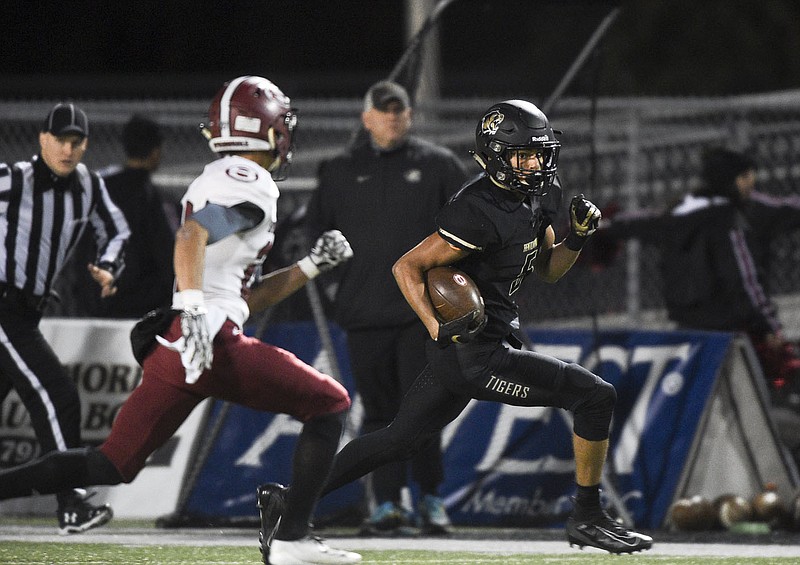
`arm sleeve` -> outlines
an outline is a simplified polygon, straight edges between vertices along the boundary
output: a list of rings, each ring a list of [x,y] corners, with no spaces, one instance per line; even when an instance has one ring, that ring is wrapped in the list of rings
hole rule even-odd
[[[613,218],[601,220],[601,229],[606,237],[613,239],[637,239],[644,243],[657,245],[661,244],[668,219],[668,217],[659,211],[651,209],[644,209],[635,211],[617,213]]]
[[[800,229],[800,195],[778,197],[757,192],[753,192],[745,209],[745,214],[749,222],[760,236],[773,237],[782,235],[789,231]]]
[[[728,277],[730,284],[734,286],[734,293],[739,297],[730,307],[737,308],[741,305],[752,331],[759,334],[777,332],[781,330],[781,325],[777,316],[776,308],[768,296],[759,278],[755,262],[749,249],[743,229],[735,228],[728,231],[726,235],[728,245],[719,245],[713,247],[716,251],[722,276]]]
[[[253,228],[263,221],[265,214],[263,210],[254,204],[247,202],[243,202],[229,207],[209,202],[206,206],[192,214],[189,218],[197,222],[209,232],[208,245],[212,244],[234,233],[246,231]]]
[[[109,271],[116,278],[124,268],[124,249],[130,234],[129,226],[122,212],[112,201],[101,177],[93,173],[91,174],[93,198],[95,204],[90,214],[89,219],[93,226],[98,252],[96,264],[102,268]]]
[[[716,305],[714,311],[705,312],[707,316],[719,317],[724,326],[733,329],[742,329],[758,335],[780,331],[781,327],[775,307],[766,292],[760,280],[754,260],[742,229],[734,226],[727,229],[706,231],[711,236],[706,247],[707,257],[703,264],[689,260],[680,265],[675,265],[676,275],[687,280],[692,280],[695,287],[708,277],[712,277],[718,280],[707,289],[712,295],[711,302]]]

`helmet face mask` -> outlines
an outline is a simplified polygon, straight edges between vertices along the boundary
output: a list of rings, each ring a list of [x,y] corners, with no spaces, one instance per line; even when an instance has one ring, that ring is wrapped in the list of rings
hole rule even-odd
[[[561,144],[556,138],[547,118],[536,106],[529,102],[520,100],[509,100],[495,105],[488,109],[477,126],[474,157],[496,183],[507,189],[514,190],[529,196],[545,196],[556,178],[558,157]]]
[[[545,147],[534,149],[528,147],[524,148],[510,147],[505,150],[503,158],[508,164],[511,169],[513,177],[529,192],[535,189],[540,196],[546,194],[546,190],[543,191],[544,186],[552,183],[552,179],[548,181],[548,177],[552,171],[553,175],[557,169],[558,147]]]
[[[274,158],[268,169],[278,181],[285,176],[285,170],[291,162],[294,145],[294,135],[297,123],[296,110],[291,107],[290,99],[272,82],[262,77],[252,76],[241,76],[227,83],[220,89],[209,107],[207,124],[201,124],[204,134],[208,139],[211,150],[218,153],[262,151],[270,152]]]

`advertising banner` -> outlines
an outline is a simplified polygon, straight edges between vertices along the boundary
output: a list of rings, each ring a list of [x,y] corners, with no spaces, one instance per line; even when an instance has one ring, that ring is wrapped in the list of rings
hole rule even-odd
[[[595,336],[589,331],[530,331],[530,348],[569,362],[579,362],[615,386],[618,398],[611,430],[607,480],[611,482],[638,527],[659,528],[668,509],[718,373],[734,336],[729,334],[690,332],[602,332]],[[562,522],[571,509],[569,498],[574,492],[571,421],[566,412],[552,408],[532,409],[480,403],[480,414],[469,414],[457,427],[447,453],[445,490],[448,510],[455,523],[533,526]]]
[[[612,426],[608,468],[609,478],[638,527],[660,527],[669,506],[721,365],[733,340],[732,334],[703,332],[573,331],[528,331],[529,347],[569,362],[579,362],[614,385],[619,398]],[[467,525],[536,526],[556,525],[564,520],[571,507],[569,497],[575,492],[570,415],[560,409],[515,407],[474,400],[444,432],[445,480],[441,490],[453,523]],[[265,481],[290,482],[292,450],[301,424],[283,415],[264,414],[239,407],[228,407],[218,436],[194,483],[186,511],[191,513],[234,517],[255,515],[254,487]],[[309,363],[319,367],[323,363],[320,340],[312,322],[275,324],[264,334],[264,340],[290,350]],[[358,481],[322,499],[318,510],[319,520],[360,504],[364,491]],[[344,334],[334,325],[330,325],[344,383],[355,399],[349,430],[358,430],[359,405],[350,374]]]
[[[114,419],[121,406],[141,380],[142,370],[132,355],[129,336],[134,320],[65,319],[45,317],[39,325],[42,333],[63,364],[70,378],[76,383],[81,399],[81,430],[83,444],[98,445],[107,437]],[[111,504],[117,517],[155,517],[175,510],[181,486],[192,452],[192,446],[207,406],[203,402],[172,438],[149,459],[146,467],[131,485],[92,488],[98,493],[93,502],[107,501]],[[28,462],[39,455],[39,447],[27,411],[13,390],[0,404],[0,467],[10,467]],[[6,511],[53,515],[55,504],[54,495],[4,501],[0,507]]]

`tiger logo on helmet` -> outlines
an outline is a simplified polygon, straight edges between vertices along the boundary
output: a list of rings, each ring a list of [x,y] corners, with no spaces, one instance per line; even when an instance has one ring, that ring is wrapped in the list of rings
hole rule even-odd
[[[474,158],[498,186],[533,197],[545,196],[556,181],[558,156],[561,145],[545,114],[532,103],[522,100],[507,100],[493,105],[486,111],[476,127]],[[538,156],[538,166],[532,167],[528,165],[522,166],[514,158],[519,151],[535,151]]]
[[[481,133],[485,135],[495,135],[499,128],[505,117],[499,110],[493,110],[484,116],[481,123]]]

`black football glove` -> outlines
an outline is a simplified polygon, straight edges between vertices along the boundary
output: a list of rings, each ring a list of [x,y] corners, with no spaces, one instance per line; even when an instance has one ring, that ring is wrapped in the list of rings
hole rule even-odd
[[[438,346],[442,348],[446,347],[452,343],[467,343],[473,340],[476,336],[482,332],[486,325],[488,320],[488,316],[484,315],[479,321],[475,322],[475,312],[471,312],[461,317],[448,322],[440,322],[437,340]]]
[[[570,232],[565,240],[565,244],[570,250],[577,251],[581,250],[590,235],[594,233],[598,228],[601,217],[601,212],[596,206],[581,194],[572,198],[570,205]]]

